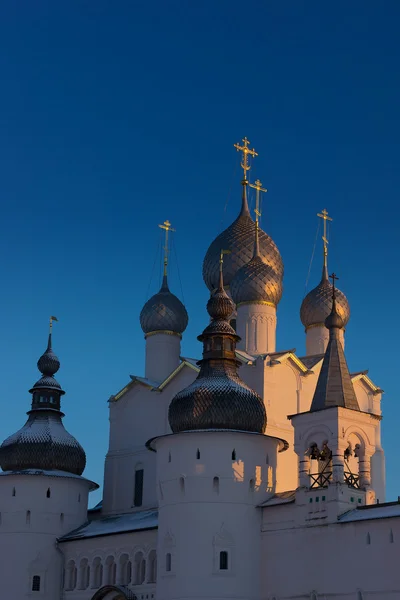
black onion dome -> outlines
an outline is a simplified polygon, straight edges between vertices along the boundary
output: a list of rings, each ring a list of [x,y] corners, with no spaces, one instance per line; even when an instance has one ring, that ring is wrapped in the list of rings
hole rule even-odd
[[[318,325],[320,326],[324,325],[326,318],[331,314],[332,304],[332,297],[333,287],[328,277],[327,267],[324,266],[320,283],[306,295],[301,305],[300,314],[301,321],[306,329],[310,327]],[[335,292],[336,296],[336,311],[343,321],[343,327],[346,326],[350,318],[350,308],[349,303],[343,292],[336,288]]]
[[[233,430],[261,433],[265,430],[267,419],[263,400],[248,386],[240,378],[237,371],[239,365],[235,355],[236,342],[240,339],[227,320],[232,311],[233,304],[224,290],[221,276],[218,289],[214,292],[207,305],[212,321],[198,338],[203,344],[203,359],[199,361],[200,371],[195,381],[173,398],[169,408],[169,423],[173,432],[214,429]]]
[[[42,377],[36,382],[30,392],[32,396],[32,407],[28,414],[28,419],[21,429],[6,439],[0,447],[0,466],[3,471],[11,471],[29,469],[54,470],[67,472],[79,475],[83,473],[86,463],[86,456],[82,447],[74,437],[65,430],[62,421],[63,414],[60,409],[60,398],[65,393],[58,382],[54,379],[53,374],[59,369],[60,364],[58,359],[51,349],[51,334],[47,349],[38,362],[38,366],[42,373]]]
[[[169,289],[166,275],[164,275],[162,285],[160,291],[149,299],[145,304],[140,315],[140,322],[143,332],[147,334],[159,331],[170,331],[178,334],[182,334],[186,328],[188,323],[188,315],[184,305]]]
[[[211,244],[208,249],[203,262],[203,278],[209,290],[213,290],[218,286],[219,270],[219,260],[221,249],[230,250],[224,260],[224,282],[226,286],[230,286],[232,280],[238,270],[249,262],[253,255],[255,231],[255,224],[249,212],[246,195],[244,190],[241,212],[234,222],[218,236]],[[270,236],[260,229],[259,234],[260,255],[262,259],[271,269],[271,276],[277,284],[282,281],[284,269],[282,258],[276,245]]]
[[[29,469],[58,470],[79,475],[83,473],[86,463],[85,451],[75,438],[65,430],[62,421],[62,413],[52,412],[44,410],[38,414],[34,411],[30,411],[28,420],[20,430],[6,439],[0,447],[0,465],[3,471],[11,471]]]

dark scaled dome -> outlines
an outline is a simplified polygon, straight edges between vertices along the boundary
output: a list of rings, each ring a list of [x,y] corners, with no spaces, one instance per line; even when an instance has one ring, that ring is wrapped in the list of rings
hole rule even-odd
[[[333,287],[328,277],[327,267],[324,266],[321,280],[319,284],[307,294],[302,303],[300,311],[300,318],[306,330],[311,327],[316,326],[323,326],[327,317],[331,314],[332,306],[332,299]],[[343,327],[347,326],[350,316],[350,307],[347,298],[341,291],[336,288],[336,310],[343,322]]]
[[[224,264],[224,280],[225,286],[230,286],[231,282],[238,270],[249,262],[253,256],[255,232],[255,224],[250,215],[247,202],[245,184],[243,188],[242,209],[237,219],[214,240],[209,247],[203,262],[203,278],[209,290],[214,290],[218,286],[219,272],[219,258],[221,249],[229,250],[230,254],[225,257]],[[284,268],[282,258],[276,245],[269,235],[260,229],[259,236],[260,255],[263,261],[271,268],[270,277],[277,286],[282,284]]]
[[[37,362],[43,376],[34,385],[30,392],[32,396],[32,407],[28,414],[28,419],[21,429],[6,439],[0,447],[0,466],[3,471],[17,471],[29,469],[52,470],[62,471],[79,475],[83,473],[86,463],[86,456],[84,450],[75,438],[65,430],[62,421],[63,414],[60,409],[60,397],[65,393],[53,376],[60,366],[59,360],[52,350],[50,333],[47,349]]]
[[[142,329],[145,334],[153,333],[157,331],[167,331],[182,335],[188,324],[188,314],[183,304],[169,289],[166,275],[164,275],[162,285],[160,291],[149,299],[145,304],[140,315],[140,322]]]
[[[173,432],[214,429],[223,430],[234,430],[250,432],[263,433],[267,422],[265,407],[262,399],[239,378],[237,371],[239,364],[235,356],[236,342],[240,339],[227,320],[232,312],[234,305],[224,290],[221,276],[218,288],[212,295],[208,303],[207,308],[212,320],[198,339],[203,342],[203,359],[199,361],[200,371],[196,380],[173,398],[169,408],[169,422]]]

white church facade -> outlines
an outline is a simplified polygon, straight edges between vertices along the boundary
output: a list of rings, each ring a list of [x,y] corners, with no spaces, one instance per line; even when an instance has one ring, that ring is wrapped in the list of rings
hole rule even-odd
[[[109,401],[110,434],[104,474],[103,499],[96,508],[88,510],[88,494],[99,486],[83,476],[86,460],[81,444],[63,428],[61,407],[62,389],[55,376],[61,364],[52,349],[52,329],[46,350],[37,363],[41,376],[31,389],[32,403],[26,424],[0,446],[0,566],[1,598],[59,600],[400,600],[400,574],[397,568],[400,539],[400,502],[385,503],[385,462],[381,439],[381,389],[364,372],[350,373],[344,356],[345,330],[350,314],[348,300],[328,276],[325,232],[321,282],[303,299],[300,314],[306,333],[306,357],[276,347],[277,307],[282,295],[283,262],[275,243],[258,225],[259,205],[253,221],[247,203],[249,156],[255,156],[246,139],[236,148],[243,153],[242,205],[237,219],[211,243],[203,263],[203,278],[211,293],[207,306],[210,319],[200,337],[204,350],[200,361],[181,356],[181,339],[189,320],[185,307],[168,287],[166,253],[162,288],[144,306],[139,319],[145,336],[145,374],[132,377]],[[260,194],[261,182],[253,185]],[[329,218],[323,210],[324,226]]]

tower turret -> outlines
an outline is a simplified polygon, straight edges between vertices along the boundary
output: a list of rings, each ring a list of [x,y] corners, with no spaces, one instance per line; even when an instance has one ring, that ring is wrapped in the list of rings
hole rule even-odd
[[[169,246],[169,232],[174,230],[168,220],[158,227],[165,230],[164,261],[164,268],[162,284],[160,290],[145,303],[140,315],[140,323],[145,336],[146,344],[145,377],[157,383],[161,382],[179,366],[180,360],[180,343],[182,335],[188,324],[188,314],[183,304],[170,290],[168,285],[167,274]]]
[[[332,221],[325,208],[318,216],[323,219],[324,227],[323,238],[323,264],[321,280],[318,285],[307,294],[302,302],[300,310],[300,318],[305,328],[306,336],[306,355],[312,355],[323,354],[326,350],[329,339],[329,333],[325,325],[325,320],[330,314],[332,307],[332,285],[329,280],[327,262],[328,250],[327,227],[327,221]],[[338,313],[343,320],[343,326],[340,330],[339,335],[344,348],[344,331],[350,317],[350,307],[346,296],[338,289],[336,289],[336,309]]]
[[[224,290],[222,271],[223,252],[220,251],[219,280],[206,308],[212,320],[198,338],[203,344],[203,354],[197,379],[174,397],[170,405],[169,420],[173,434],[148,441],[149,448],[157,452],[157,483],[159,506],[157,594],[165,600],[196,597],[200,600],[234,597],[238,600],[260,597],[259,578],[261,552],[259,545],[260,517],[256,506],[275,492],[277,452],[286,448],[285,441],[265,436],[266,414],[263,400],[239,378],[234,345],[240,339],[228,321],[233,309],[232,301]]]
[[[56,317],[51,317],[47,349],[37,363],[42,376],[30,390],[32,402],[27,421],[23,427],[4,441],[0,448],[0,465],[3,470],[0,474],[1,520],[0,553],[2,557],[0,564],[0,577],[3,593],[7,596],[13,596],[22,600],[30,598],[38,591],[42,600],[53,600],[59,597],[63,566],[62,556],[58,550],[56,542],[59,537],[83,524],[87,519],[88,492],[99,487],[81,476],[86,464],[85,452],[75,438],[65,430],[63,425],[60,399],[64,392],[54,376],[61,365],[52,348],[52,325]]]

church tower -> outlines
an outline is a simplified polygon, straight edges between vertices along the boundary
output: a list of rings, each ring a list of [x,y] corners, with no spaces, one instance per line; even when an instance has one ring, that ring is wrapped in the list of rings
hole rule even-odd
[[[380,416],[360,411],[342,346],[342,332],[344,325],[344,320],[339,313],[336,297],[335,281],[337,277],[333,273],[332,298],[332,309],[325,321],[329,339],[310,410],[290,417],[295,430],[295,450],[299,458],[299,476],[300,484],[297,501],[312,504],[314,496],[320,498],[320,491],[328,511],[328,517],[334,520],[342,513],[358,504],[362,505],[374,503],[375,494],[371,484],[371,459],[375,452],[379,441]]]
[[[165,232],[164,259],[164,267],[162,284],[160,290],[145,303],[140,315],[140,323],[145,336],[146,343],[145,378],[158,384],[165,380],[180,364],[180,345],[182,334],[188,325],[188,317],[186,309],[182,303],[169,289],[167,278],[168,257],[169,249],[168,244],[170,231],[175,231],[171,227],[171,223],[167,220],[160,226]]]
[[[99,487],[82,477],[86,462],[85,452],[75,438],[65,430],[62,421],[64,415],[61,411],[61,396],[65,394],[54,376],[61,364],[52,349],[52,323],[55,317],[51,317],[47,350],[39,359],[38,366],[41,376],[30,391],[32,395],[31,409],[28,413],[28,420],[22,428],[4,441],[0,448],[0,511],[1,526],[0,535],[0,575],[1,587],[4,597],[13,597],[22,600],[37,595],[45,600],[53,600],[59,597],[63,570],[62,557],[56,546],[56,539],[83,524],[87,518],[88,492]],[[76,572],[70,575],[76,578]]]
[[[325,326],[325,319],[329,316],[332,306],[332,285],[329,280],[327,263],[328,251],[327,222],[332,220],[325,208],[318,216],[323,220],[324,227],[323,240],[323,264],[321,280],[317,286],[307,294],[302,303],[300,311],[300,317],[306,333],[306,356],[323,354],[327,347],[329,339],[329,334],[328,330]],[[348,301],[345,295],[338,289],[336,289],[336,309],[343,321],[343,326],[339,331],[339,336],[344,349],[344,331],[350,317],[350,309]]]
[[[239,378],[237,371],[239,364],[235,356],[235,346],[240,339],[228,321],[235,307],[223,287],[221,251],[219,284],[206,305],[211,321],[198,339],[203,343],[203,354],[197,379],[173,398],[169,410],[169,422],[173,433],[149,441],[148,446],[157,453],[157,480],[159,507],[157,596],[165,600],[178,598],[182,600],[235,598],[241,600],[260,597],[261,554],[260,549],[260,512],[254,508],[273,494],[275,489],[277,452],[286,449],[285,441],[263,435],[266,425],[266,414],[263,400]]]

